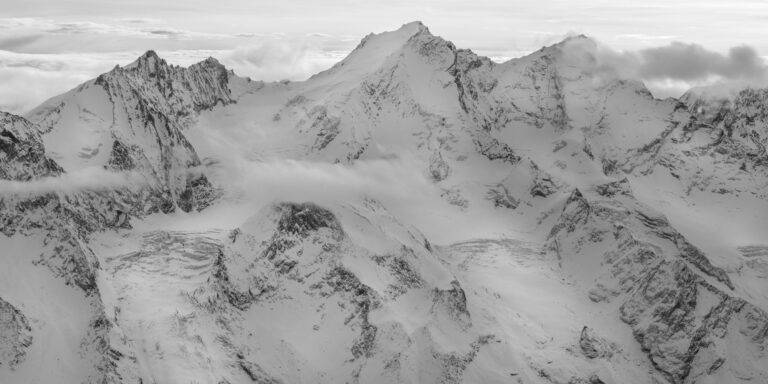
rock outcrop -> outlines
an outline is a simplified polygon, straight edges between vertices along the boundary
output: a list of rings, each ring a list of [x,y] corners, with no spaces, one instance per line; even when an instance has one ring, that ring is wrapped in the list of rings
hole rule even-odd
[[[27,319],[22,312],[6,301],[0,298],[0,367],[6,366],[12,369],[18,364],[24,360],[27,348],[33,343],[32,330]]]

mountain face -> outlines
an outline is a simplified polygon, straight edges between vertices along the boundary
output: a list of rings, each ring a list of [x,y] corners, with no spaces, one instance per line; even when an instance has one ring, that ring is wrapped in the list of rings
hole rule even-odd
[[[418,21],[395,31],[368,35],[346,59],[305,81],[266,83],[239,77],[212,58],[186,68],[169,65],[152,51],[41,105],[24,117],[0,114],[0,213],[3,225],[0,277],[0,382],[129,383],[674,383],[768,382],[768,243],[766,91],[748,89],[727,100],[692,91],[680,99],[656,100],[640,82],[606,75],[595,66],[595,43],[582,35],[504,63],[496,63],[432,34]]]
[[[40,177],[60,175],[63,171],[59,165],[46,156],[42,141],[30,122],[18,116],[2,113],[0,117],[3,129],[0,133],[0,145],[2,145],[3,161],[0,165],[1,169],[0,177],[5,180],[25,181]]]
[[[700,94],[694,90],[685,94],[683,98],[692,114],[696,116],[701,128],[711,136],[711,142],[704,148],[707,155],[720,158],[731,163],[737,163],[740,171],[744,173],[743,178],[756,174],[758,183],[764,179],[768,158],[766,152],[766,146],[768,142],[768,134],[765,127],[766,119],[765,108],[768,102],[768,92],[764,89],[744,89],[731,99],[725,99],[713,97],[706,94]]]
[[[118,67],[64,95],[51,99],[27,115],[45,135],[46,143],[53,157],[67,169],[76,170],[88,167],[103,167],[117,171],[137,171],[152,186],[150,194],[133,197],[135,210],[148,213],[160,210],[167,213],[179,208],[185,211],[205,208],[215,197],[216,193],[205,175],[196,170],[201,164],[199,156],[181,131],[193,121],[193,116],[201,110],[233,102],[229,85],[232,74],[212,58],[188,68],[170,66],[151,50],[133,63],[123,68]]]

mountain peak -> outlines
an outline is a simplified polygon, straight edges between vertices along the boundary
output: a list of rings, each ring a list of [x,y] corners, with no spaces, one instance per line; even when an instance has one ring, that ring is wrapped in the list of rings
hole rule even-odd
[[[423,22],[419,21],[414,21],[402,25],[397,31],[404,31],[413,32],[411,36],[417,33],[423,32],[430,33],[429,29]]]
[[[147,59],[159,59],[159,57],[156,51],[149,49],[151,50],[147,50],[140,58]]]
[[[328,70],[317,74],[312,77],[315,77],[337,72],[345,68],[344,72],[351,71],[360,74],[366,73],[373,68],[377,68],[389,56],[396,52],[407,44],[410,40],[416,36],[432,36],[428,28],[420,21],[414,21],[409,23],[404,24],[396,30],[382,32],[377,34],[371,33],[365,36],[351,53],[341,61]]]
[[[192,67],[197,67],[208,68],[220,71],[226,72],[227,70],[225,66],[215,58],[210,55],[208,58],[193,65]]]
[[[584,34],[569,34],[563,41],[563,42],[585,40],[592,41],[593,39]]]
[[[558,50],[562,49],[566,47],[576,47],[580,50],[584,50],[590,53],[597,47],[597,42],[592,38],[583,34],[576,35],[568,35],[562,40],[556,43],[546,47],[542,47],[542,50],[551,50],[553,49]]]
[[[143,68],[147,70],[152,73],[156,71],[159,67],[167,65],[165,60],[159,57],[159,55],[153,50],[148,50],[133,62],[130,64],[124,67],[124,69],[141,69]]]
[[[420,21],[415,21],[404,24],[396,30],[392,31],[387,31],[376,34],[372,33],[369,34],[362,39],[360,44],[356,47],[355,51],[364,47],[371,41],[378,41],[392,44],[399,47],[403,45],[412,37],[421,33],[431,34],[427,26],[426,26]]]
[[[212,56],[207,57],[202,63],[210,64],[215,65],[221,65],[221,64],[217,59]]]

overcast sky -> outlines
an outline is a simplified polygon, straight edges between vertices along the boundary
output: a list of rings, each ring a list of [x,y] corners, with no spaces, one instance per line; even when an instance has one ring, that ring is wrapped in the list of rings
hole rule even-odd
[[[171,62],[186,65],[213,55],[240,74],[264,80],[302,79],[337,62],[368,33],[395,29],[408,21],[421,20],[436,34],[454,42],[458,47],[470,49],[498,60],[519,56],[560,40],[569,34],[582,33],[613,49],[618,57],[646,59],[656,65],[636,69],[634,74],[657,84],[651,89],[669,95],[714,76],[734,76],[763,65],[761,57],[768,53],[768,2],[756,0],[709,1],[531,0],[520,1],[412,0],[288,0],[270,1],[248,0],[135,0],[130,2],[103,0],[11,0],[3,2],[0,20],[0,109],[18,113],[33,107],[48,97],[64,91],[113,67],[130,63],[143,51],[154,49]],[[680,74],[692,64],[700,71]]]

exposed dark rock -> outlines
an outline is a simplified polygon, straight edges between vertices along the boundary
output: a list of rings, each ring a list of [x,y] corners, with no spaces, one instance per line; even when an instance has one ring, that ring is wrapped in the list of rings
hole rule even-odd
[[[613,197],[617,195],[631,195],[632,193],[627,177],[621,180],[599,185],[596,188],[597,193],[602,196],[607,197]]]
[[[647,227],[652,230],[661,237],[673,242],[679,251],[679,256],[692,264],[708,275],[716,279],[734,290],[734,286],[727,274],[724,270],[713,265],[700,249],[694,246],[670,225],[667,219],[663,216],[652,216],[641,211],[636,211],[637,218]]]
[[[282,384],[282,381],[271,376],[259,365],[255,363],[241,359],[240,359],[237,364],[244,373],[254,382],[260,384]]]
[[[230,305],[240,310],[246,310],[257,297],[250,289],[244,292],[238,290],[231,284],[225,260],[225,256],[223,251],[219,248],[213,267],[211,275],[208,282],[214,284],[218,299],[221,294]],[[216,310],[217,304],[213,298],[209,298],[208,307],[212,310]]]
[[[27,348],[33,343],[32,330],[26,317],[15,307],[1,298],[0,299],[0,368],[6,366],[12,369],[17,365],[24,361]]]
[[[473,362],[481,348],[492,341],[497,340],[495,335],[484,335],[477,338],[470,346],[470,350],[465,353],[451,352],[453,353],[442,353],[435,351],[432,352],[433,357],[441,364],[441,376],[438,382],[448,384],[456,384],[463,383],[463,375],[469,364]]]
[[[136,166],[135,164],[129,148],[118,140],[114,140],[107,166],[111,169],[122,171],[133,170]]]
[[[590,205],[578,189],[574,189],[568,197],[561,213],[560,219],[556,225],[551,229],[550,236],[551,237],[557,234],[560,230],[565,229],[568,233],[572,232],[580,225],[586,224],[589,219],[591,209]]]
[[[490,160],[501,160],[513,165],[518,163],[522,159],[506,144],[501,142],[497,139],[488,134],[483,133],[478,135],[474,140],[475,145],[478,151],[484,156]]]
[[[520,200],[511,195],[506,187],[502,184],[497,184],[489,188],[487,195],[487,199],[493,202],[495,207],[501,207],[511,209],[515,209],[520,205]]]
[[[194,210],[200,211],[209,206],[219,195],[208,179],[204,174],[201,174],[196,176],[188,176],[185,189],[180,194],[177,200],[178,202],[179,208],[186,212],[190,212]]]
[[[601,160],[603,173],[607,176],[611,176],[615,174],[617,172],[618,166],[618,162],[615,160],[610,159],[606,158],[602,158]]]
[[[433,300],[431,312],[435,313],[440,312],[447,314],[447,316],[462,327],[466,328],[471,325],[471,321],[470,314],[467,308],[467,299],[464,291],[458,281],[455,280],[451,282],[451,289],[443,289],[433,288]]]
[[[595,375],[591,375],[589,379],[589,384],[607,384],[602,380],[601,380],[599,376]]]
[[[393,284],[388,287],[386,292],[389,294],[390,298],[395,298],[405,293],[412,288],[419,288],[423,286],[423,279],[407,259],[416,257],[412,249],[403,245],[401,254],[375,255],[371,258],[379,265],[387,268],[390,273],[396,278],[398,284]]]
[[[306,237],[310,232],[325,228],[330,229],[336,237],[343,236],[343,231],[340,224],[333,213],[312,203],[283,203],[276,207],[280,214],[277,224],[277,230],[281,233],[291,234]]]
[[[602,357],[610,358],[613,354],[611,346],[604,340],[598,336],[592,328],[584,326],[580,334],[579,341],[579,345],[585,356],[591,359]]]
[[[95,82],[82,84],[81,89],[94,87],[103,89],[112,105],[112,123],[109,129],[113,139],[109,158],[103,166],[114,171],[132,171],[148,185],[138,190],[120,190],[127,205],[132,207],[126,211],[135,214],[145,214],[159,212],[170,213],[178,207],[186,211],[205,208],[218,194],[204,176],[190,179],[187,175],[191,168],[199,167],[201,163],[196,152],[183,133],[184,129],[193,123],[199,111],[210,109],[216,105],[234,103],[229,88],[229,73],[222,65],[212,58],[186,68],[169,65],[154,52],[148,51],[132,64],[123,68],[118,67],[98,77]],[[64,100],[60,105],[36,111],[33,117],[41,131],[47,132],[57,128],[67,108],[71,108]]]
[[[447,178],[449,174],[450,170],[450,166],[443,158],[441,153],[437,151],[430,157],[429,171],[432,178],[435,182],[439,182]]]
[[[328,273],[324,279],[323,283],[331,288],[332,292],[344,294],[349,297],[350,300],[355,307],[355,314],[359,320],[360,334],[356,339],[351,347],[351,353],[355,359],[363,357],[372,357],[373,349],[375,345],[378,328],[369,322],[369,315],[370,311],[380,306],[380,299],[374,290],[362,283],[354,274],[342,267],[336,267]]]
[[[58,176],[64,171],[56,162],[46,156],[42,140],[31,123],[24,118],[0,111],[0,179],[22,181],[51,176]]]
[[[550,235],[550,247],[568,243],[569,252],[580,252],[580,246],[587,242],[609,222],[614,228],[614,237],[603,256],[603,263],[612,275],[611,279],[602,280],[589,292],[592,301],[622,300],[619,310],[621,319],[632,327],[634,336],[648,355],[653,366],[672,383],[679,384],[696,381],[700,377],[728,366],[728,359],[720,352],[743,337],[731,331],[737,328],[749,341],[765,347],[768,343],[768,314],[743,300],[729,295],[724,291],[731,287],[727,274],[710,263],[705,256],[670,225],[666,218],[639,207],[632,211],[616,207],[615,200],[586,202],[581,194],[573,191]],[[601,348],[596,347],[595,339],[590,329],[584,329],[580,341],[580,346],[586,357],[595,358],[600,355]],[[708,281],[709,276],[728,288],[716,286]],[[606,191],[618,189],[611,185]]]
[[[115,220],[111,227],[125,229],[131,229],[132,227],[130,223],[130,216],[125,212],[121,210],[115,210]]]
[[[311,132],[315,133],[317,137],[312,147],[313,150],[318,151],[325,149],[336,137],[340,132],[341,119],[336,116],[330,115],[326,106],[318,105],[307,112],[307,117],[298,123],[299,127],[303,127]]]
[[[534,178],[530,191],[531,196],[536,197],[543,197],[545,198],[557,192],[560,187],[556,181],[552,176],[540,170],[537,166],[533,165],[532,167]]]

